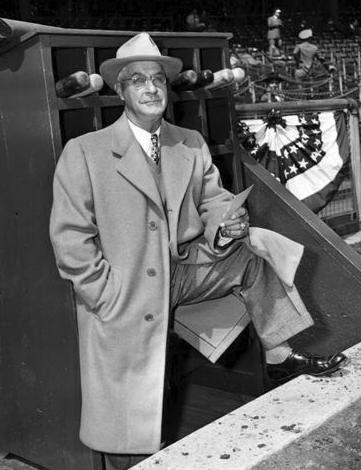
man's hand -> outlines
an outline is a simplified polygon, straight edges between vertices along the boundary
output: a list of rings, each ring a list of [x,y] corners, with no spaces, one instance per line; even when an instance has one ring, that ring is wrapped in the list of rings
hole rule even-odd
[[[230,218],[224,221],[220,225],[220,235],[226,238],[239,239],[244,237],[248,235],[249,225],[249,217],[246,209],[242,207],[237,211],[232,214]]]

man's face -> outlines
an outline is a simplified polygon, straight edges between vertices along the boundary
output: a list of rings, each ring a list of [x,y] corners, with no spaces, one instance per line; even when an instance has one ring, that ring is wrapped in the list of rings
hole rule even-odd
[[[270,81],[269,84],[269,88],[273,90],[279,89],[278,88],[278,82],[276,81]]]
[[[157,78],[154,83],[154,76],[156,78],[165,76],[164,70],[160,64],[150,61],[140,61],[131,63],[124,68],[119,75],[117,84],[115,88],[120,98],[124,101],[129,118],[136,124],[141,126],[142,123],[148,123],[162,117],[167,105],[167,83],[159,85]],[[138,80],[139,77],[153,77],[153,80],[147,80],[142,85]]]

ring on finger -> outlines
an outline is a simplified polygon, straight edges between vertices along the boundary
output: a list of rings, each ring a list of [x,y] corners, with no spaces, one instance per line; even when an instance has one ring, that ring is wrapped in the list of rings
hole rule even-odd
[[[224,227],[223,226],[220,230],[220,232],[221,236],[226,237],[228,236],[227,229]]]
[[[244,231],[246,227],[246,223],[242,222],[240,225],[240,230],[243,231]]]

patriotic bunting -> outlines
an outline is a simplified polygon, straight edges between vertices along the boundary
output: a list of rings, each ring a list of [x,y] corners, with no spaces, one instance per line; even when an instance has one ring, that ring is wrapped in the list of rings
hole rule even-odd
[[[350,156],[350,149],[347,131],[347,115],[345,111],[304,113],[299,115],[282,116],[279,111],[272,111],[265,119],[242,120],[238,121],[238,135],[240,143],[249,151],[258,162],[266,168],[299,199],[303,201],[310,209],[317,213],[332,199],[341,183],[345,174]]]

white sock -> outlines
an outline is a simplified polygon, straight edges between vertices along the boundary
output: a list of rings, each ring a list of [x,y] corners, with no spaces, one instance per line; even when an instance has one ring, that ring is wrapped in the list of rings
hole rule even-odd
[[[284,361],[292,351],[292,350],[288,343],[286,342],[285,342],[271,349],[265,351],[266,361],[267,364],[278,364]]]

